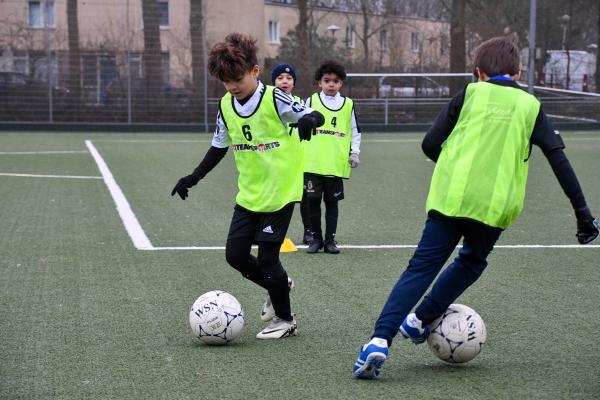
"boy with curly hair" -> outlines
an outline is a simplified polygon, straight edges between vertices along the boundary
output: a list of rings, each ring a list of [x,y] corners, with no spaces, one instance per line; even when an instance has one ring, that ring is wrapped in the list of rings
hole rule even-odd
[[[352,99],[341,95],[340,91],[346,78],[345,67],[334,61],[327,61],[320,65],[315,74],[315,79],[321,91],[312,95],[305,103],[325,116],[325,122],[311,142],[305,144],[304,187],[312,239],[307,250],[308,253],[316,253],[323,248],[325,253],[336,254],[340,252],[335,240],[339,213],[338,202],[344,198],[344,179],[350,179],[350,168],[356,168],[359,164],[361,137]],[[321,225],[321,200],[325,203],[325,235],[323,236]]]
[[[293,285],[279,259],[281,245],[286,235],[295,203],[300,201],[302,196],[302,152],[300,140],[310,140],[315,129],[323,123],[322,115],[298,102],[291,96],[272,86],[265,85],[258,80],[260,69],[257,59],[256,39],[237,33],[233,33],[226,36],[225,40],[213,46],[208,56],[208,68],[211,75],[222,81],[227,92],[221,99],[217,116],[217,127],[209,150],[193,173],[180,179],[170,194],[178,194],[184,201],[188,195],[188,189],[195,185],[222,160],[229,147],[233,149],[235,162],[238,172],[238,192],[226,244],[225,256],[228,263],[246,278],[267,290],[268,294],[260,318],[271,323],[255,336],[259,339],[277,339],[297,335],[297,324],[291,309],[289,291]],[[298,135],[290,135],[285,127],[289,123],[297,123]],[[258,244],[258,256],[251,255],[252,244]]]

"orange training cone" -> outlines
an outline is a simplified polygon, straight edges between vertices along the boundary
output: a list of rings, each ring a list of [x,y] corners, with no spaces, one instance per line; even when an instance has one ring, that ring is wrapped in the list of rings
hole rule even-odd
[[[295,252],[298,250],[297,249],[295,245],[292,241],[292,240],[287,237],[284,240],[284,241],[281,246],[280,252],[284,253],[289,252]]]

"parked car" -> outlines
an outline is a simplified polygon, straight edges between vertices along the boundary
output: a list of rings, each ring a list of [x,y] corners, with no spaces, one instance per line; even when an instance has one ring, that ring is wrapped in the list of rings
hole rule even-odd
[[[28,76],[15,72],[0,72],[0,120],[5,121],[29,121],[48,120],[49,104],[49,90],[47,81],[39,81],[28,79]],[[69,95],[69,91],[65,88],[53,86],[52,90],[53,106],[53,112],[63,109],[65,101]]]
[[[0,90],[4,91],[7,90],[26,86],[26,81],[24,75],[20,73],[14,72],[0,72]]]

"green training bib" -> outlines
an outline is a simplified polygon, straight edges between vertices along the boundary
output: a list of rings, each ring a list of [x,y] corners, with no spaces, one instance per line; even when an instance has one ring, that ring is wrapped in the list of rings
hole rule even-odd
[[[344,178],[349,178],[351,169],[348,160],[351,147],[351,125],[353,105],[353,101],[348,98],[344,98],[344,105],[337,111],[329,109],[323,104],[318,93],[314,93],[311,97],[310,107],[324,115],[325,121],[324,125],[317,129],[317,134],[304,144],[304,170],[305,172],[328,176],[332,176]]]
[[[247,117],[240,116],[235,110],[232,96],[229,92],[223,96],[220,102],[220,111],[228,130],[238,174],[238,192],[235,203],[253,212],[276,212],[291,202],[301,201],[303,186],[303,163],[301,146],[297,135],[290,135],[277,113],[274,96],[274,87],[266,85],[262,96],[254,113]]]
[[[444,145],[434,170],[426,206],[427,211],[434,210],[451,217],[464,217],[476,220],[490,226],[505,229],[513,223],[523,209],[528,171],[528,161],[530,150],[530,138],[540,107],[539,101],[533,96],[518,88],[502,86],[486,82],[479,82],[467,85],[464,102],[458,121]]]

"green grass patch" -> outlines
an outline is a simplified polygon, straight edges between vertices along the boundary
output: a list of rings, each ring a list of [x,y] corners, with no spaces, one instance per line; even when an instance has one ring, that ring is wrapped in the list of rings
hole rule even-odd
[[[458,300],[480,312],[488,328],[488,343],[478,358],[462,366],[447,365],[435,358],[425,346],[414,346],[399,339],[393,345],[379,382],[354,381],[351,372],[360,345],[368,339],[381,307],[412,254],[413,249],[344,249],[340,255],[294,253],[282,254],[282,262],[297,284],[291,299],[299,324],[299,336],[279,341],[258,341],[253,337],[264,325],[258,316],[266,293],[246,280],[226,264],[222,250],[139,251],[134,248],[103,180],[0,176],[0,277],[0,399],[189,399],[316,398],[338,399],[422,397],[429,399],[592,399],[600,395],[597,334],[599,324],[598,289],[600,285],[599,248],[571,249],[548,248],[496,249],[490,257],[487,272]],[[91,139],[106,162],[154,246],[224,246],[236,191],[236,175],[231,153],[192,191],[186,202],[169,195],[178,178],[192,171],[210,145],[210,134],[37,134],[16,132],[0,134],[0,151],[86,151],[84,140]],[[433,164],[420,152],[420,134],[364,134],[360,166],[346,184],[346,199],[340,203],[339,244],[344,245],[417,244],[425,220],[424,205]],[[541,152],[533,150],[524,215],[502,236],[499,244],[576,244],[574,213]],[[197,296],[214,288],[229,291],[240,300],[247,316],[242,337],[228,347],[211,347],[195,342],[188,324],[188,309]],[[0,154],[0,173],[101,176],[92,157],[87,154]],[[600,132],[565,132],[568,156],[577,173],[592,211],[600,214]],[[296,212],[288,236],[299,244],[303,228]]]

